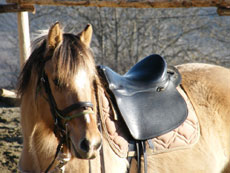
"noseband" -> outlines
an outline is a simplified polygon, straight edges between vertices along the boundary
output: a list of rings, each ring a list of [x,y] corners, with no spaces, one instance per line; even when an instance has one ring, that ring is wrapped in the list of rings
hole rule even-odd
[[[75,114],[68,116],[67,115],[73,111],[82,108],[92,108],[93,110],[93,104],[90,102],[78,102],[71,105],[67,107],[62,110],[58,109],[57,105],[51,90],[48,78],[45,72],[43,72],[41,79],[41,81],[45,90],[45,92],[48,98],[46,100],[48,101],[50,109],[54,122],[54,130],[53,128],[54,133],[59,140],[59,144],[57,147],[56,153],[54,159],[45,172],[48,172],[49,168],[50,169],[54,162],[61,148],[64,143],[68,143],[68,132],[66,127],[66,123],[71,120],[75,118],[80,117],[87,114],[92,114],[95,112],[88,110],[84,110]],[[61,122],[63,121],[64,123]]]

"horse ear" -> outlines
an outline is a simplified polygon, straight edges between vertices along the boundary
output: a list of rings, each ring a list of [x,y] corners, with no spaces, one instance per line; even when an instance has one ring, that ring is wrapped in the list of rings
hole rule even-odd
[[[53,24],[49,30],[47,41],[48,45],[47,43],[48,49],[52,49],[56,48],[59,43],[63,40],[62,30],[60,26],[59,22],[56,22],[54,25]]]
[[[88,24],[82,32],[78,34],[80,38],[80,39],[85,45],[89,47],[91,42],[93,32],[92,25]]]

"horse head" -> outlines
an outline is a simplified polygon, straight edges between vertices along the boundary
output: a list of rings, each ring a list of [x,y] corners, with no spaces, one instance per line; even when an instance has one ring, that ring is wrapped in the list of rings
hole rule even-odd
[[[96,79],[96,72],[95,63],[90,50],[90,44],[92,36],[92,26],[87,24],[86,28],[80,33],[76,35],[67,33],[63,33],[59,23],[57,22],[50,28],[45,43],[46,41],[45,51],[43,59],[44,63],[44,68],[41,74],[41,80],[40,85],[42,89],[44,97],[43,98],[49,105],[50,116],[46,119],[50,122],[58,139],[63,140],[70,150],[72,154],[79,158],[90,159],[96,157],[101,145],[101,136],[97,122],[97,116],[96,99],[94,86]]]

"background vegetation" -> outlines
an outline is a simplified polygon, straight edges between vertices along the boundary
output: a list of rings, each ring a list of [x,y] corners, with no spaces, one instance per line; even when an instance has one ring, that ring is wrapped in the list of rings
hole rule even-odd
[[[94,32],[93,40],[91,45],[97,64],[101,64],[109,66],[121,74],[125,73],[131,66],[144,57],[154,53],[162,55],[167,61],[168,65],[174,65],[191,62],[202,62],[221,65],[230,68],[230,16],[224,17],[220,17],[216,12],[216,8],[151,9],[113,8],[79,7],[58,7],[36,6],[36,14],[29,14],[31,39],[32,40],[49,28],[55,21],[60,21],[66,32],[79,33],[87,23],[93,24]],[[7,13],[9,14],[0,14],[0,87],[9,88],[15,88],[17,79],[19,72],[19,57],[17,27],[17,14]]]
[[[83,29],[87,23],[92,23],[94,31],[92,47],[97,63],[107,65],[122,74],[126,72],[132,65],[149,54],[156,53],[165,57],[169,65],[174,65],[191,62],[202,62],[221,65],[230,68],[230,16],[224,17],[217,16],[216,8],[200,8],[178,9],[127,9],[68,7],[54,7],[36,6],[36,15],[30,14],[30,26],[31,40],[33,40],[47,29],[56,21],[60,21],[67,32],[77,33]],[[17,14],[9,13],[5,14],[0,14],[0,88],[14,89],[16,84],[19,73],[19,54],[18,43],[17,20]],[[17,167],[19,157],[22,147],[22,138],[19,124],[20,118],[20,110],[18,107],[14,108],[4,108],[0,107],[0,171],[5,173],[18,172]],[[0,0],[0,3],[5,2],[5,0]]]

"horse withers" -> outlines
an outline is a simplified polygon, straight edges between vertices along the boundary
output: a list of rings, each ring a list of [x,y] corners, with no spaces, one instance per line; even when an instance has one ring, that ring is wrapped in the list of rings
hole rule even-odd
[[[98,72],[90,49],[90,44],[92,36],[92,26],[88,24],[83,31],[76,35],[63,32],[58,21],[49,30],[48,34],[37,39],[34,43],[34,48],[20,75],[19,82],[19,94],[21,97],[21,123],[23,138],[23,148],[19,163],[19,170],[22,172],[55,172],[59,171],[68,172],[128,172],[136,172],[136,163],[133,161],[131,166],[127,158],[128,154],[124,153],[123,157],[117,154],[108,137],[105,126],[110,127],[114,131],[118,125],[116,124],[117,120],[122,120],[119,126],[119,131],[125,134],[123,138],[117,135],[115,141],[126,143],[130,138],[130,134],[124,124],[120,114],[116,114],[116,110],[117,106],[112,107],[114,102],[110,100],[108,89]],[[196,144],[188,148],[175,150],[158,154],[147,154],[147,164],[148,172],[230,172],[230,70],[219,66],[203,64],[185,64],[176,67],[182,75],[182,82],[180,86],[189,99],[194,109],[199,122],[200,132],[200,137]],[[110,124],[103,116],[103,111],[117,116],[113,116],[115,124]],[[105,104],[102,104],[101,98],[106,98]]]

